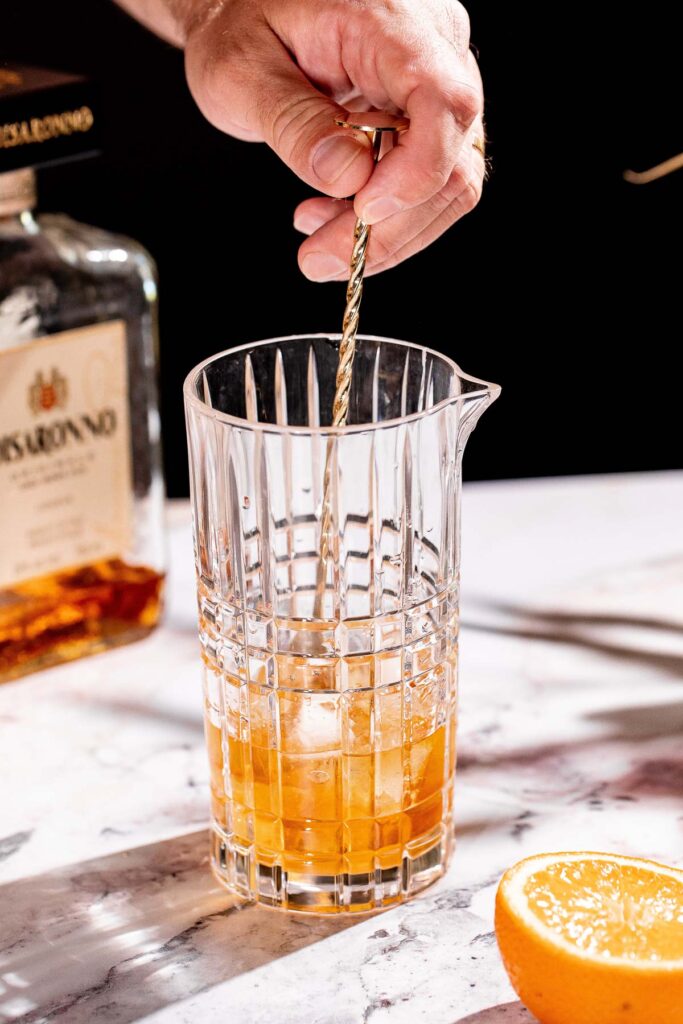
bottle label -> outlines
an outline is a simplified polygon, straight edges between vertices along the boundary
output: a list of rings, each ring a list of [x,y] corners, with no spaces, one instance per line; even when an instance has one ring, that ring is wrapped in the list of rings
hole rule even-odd
[[[125,323],[119,320],[55,334],[26,344],[0,351],[0,590],[24,580],[103,559],[124,556],[132,539],[132,500],[129,409]]]

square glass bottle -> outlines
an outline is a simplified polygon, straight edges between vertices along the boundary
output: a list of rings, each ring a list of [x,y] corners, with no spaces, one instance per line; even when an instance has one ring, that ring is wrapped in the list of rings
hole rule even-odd
[[[164,566],[163,498],[156,382],[157,290],[153,261],[139,244],[60,215],[35,217],[35,172],[27,166],[0,173],[0,681],[140,638],[156,625],[160,616]],[[72,138],[80,147],[96,116],[78,99],[79,80],[17,68],[16,100],[33,103],[37,115],[8,123],[18,130],[3,141],[16,165],[23,137],[26,156],[35,164],[36,143],[59,146],[59,160]],[[0,145],[0,171],[7,165]],[[27,78],[34,89],[21,90]],[[49,115],[50,103],[61,113]]]

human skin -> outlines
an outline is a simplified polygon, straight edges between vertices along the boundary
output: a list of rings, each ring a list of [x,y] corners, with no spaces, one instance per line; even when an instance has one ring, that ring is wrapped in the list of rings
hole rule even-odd
[[[293,225],[308,236],[299,249],[299,264],[304,274],[315,282],[346,279],[355,215],[373,225],[366,274],[385,270],[424,248],[475,206],[480,197],[485,168],[483,156],[473,143],[483,139],[481,77],[469,44],[469,19],[463,6],[455,0],[118,0],[119,4],[162,37],[184,49],[188,85],[201,111],[214,126],[242,140],[265,141],[302,180],[321,194],[297,205]],[[369,141],[362,134],[335,127],[334,118],[350,111],[373,108],[407,115],[411,124],[374,169]],[[344,197],[354,195],[353,207]]]

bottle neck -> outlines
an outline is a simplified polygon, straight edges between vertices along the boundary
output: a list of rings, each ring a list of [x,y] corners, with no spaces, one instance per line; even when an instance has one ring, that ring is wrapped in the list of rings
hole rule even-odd
[[[36,179],[35,170],[28,168],[0,174],[0,222],[22,222],[26,220],[33,221],[32,212],[36,205],[37,198]]]

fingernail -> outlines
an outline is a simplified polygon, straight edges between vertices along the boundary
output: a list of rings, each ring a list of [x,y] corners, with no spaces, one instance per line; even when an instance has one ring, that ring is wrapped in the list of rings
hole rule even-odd
[[[294,216],[294,228],[302,233],[309,235],[313,233],[325,223],[325,218],[319,215],[308,212],[303,212]]]
[[[334,183],[343,174],[354,161],[365,153],[364,147],[359,143],[351,139],[337,136],[325,139],[318,147],[313,155],[312,164],[315,173],[323,182]]]
[[[340,273],[349,271],[347,265],[337,257],[329,253],[319,252],[314,252],[305,256],[302,263],[302,269],[305,276],[311,280],[318,281],[325,281],[337,277]]]
[[[369,224],[374,224],[387,218],[401,211],[403,207],[399,200],[392,196],[388,196],[371,200],[364,206],[360,214],[362,220]]]

